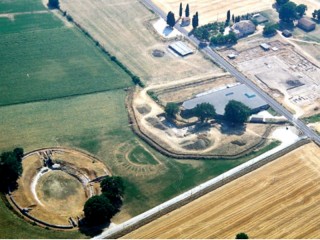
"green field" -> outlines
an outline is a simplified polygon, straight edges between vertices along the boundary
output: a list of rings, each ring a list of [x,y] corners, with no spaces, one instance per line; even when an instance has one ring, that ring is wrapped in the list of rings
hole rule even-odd
[[[158,163],[149,152],[147,152],[144,148],[140,146],[136,146],[129,154],[128,156],[131,162],[132,161],[133,163],[142,164],[146,164],[157,165]]]
[[[7,105],[15,103],[28,102],[38,100],[44,100],[64,97],[127,87],[132,84],[130,77],[126,74],[113,62],[98,49],[94,47],[94,44],[75,28],[64,27],[63,23],[52,15],[48,14],[20,15],[13,22],[5,20],[0,21],[2,28],[0,38],[0,50],[1,54],[0,63],[1,67],[0,76],[0,88],[3,92],[0,96],[0,105]]]
[[[0,14],[3,13],[9,13],[24,12],[37,11],[41,10],[45,10],[45,8],[41,1],[37,0],[1,0],[0,3]]]

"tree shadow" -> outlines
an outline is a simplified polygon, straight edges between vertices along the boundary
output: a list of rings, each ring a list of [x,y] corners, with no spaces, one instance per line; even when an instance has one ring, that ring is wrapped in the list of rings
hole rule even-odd
[[[227,135],[235,135],[240,136],[244,134],[246,130],[246,125],[244,124],[235,124],[230,122],[224,121],[220,121],[221,128],[220,129],[221,133]]]
[[[110,221],[107,222],[98,226],[92,226],[88,225],[85,221],[85,219],[82,219],[79,223],[79,231],[83,234],[87,236],[92,237],[96,236],[102,233],[104,229],[109,227],[111,223]]]

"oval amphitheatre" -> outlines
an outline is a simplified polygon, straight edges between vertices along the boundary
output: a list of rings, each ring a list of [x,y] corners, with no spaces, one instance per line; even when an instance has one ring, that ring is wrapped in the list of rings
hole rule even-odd
[[[83,219],[83,207],[87,199],[94,195],[100,194],[100,189],[99,180],[107,175],[111,175],[110,171],[103,163],[93,156],[77,150],[64,148],[49,148],[45,149],[37,150],[27,154],[23,158],[22,164],[24,170],[22,175],[19,179],[17,189],[10,193],[11,202],[23,214],[33,221],[45,226],[56,228],[70,229],[78,226],[79,220]]]

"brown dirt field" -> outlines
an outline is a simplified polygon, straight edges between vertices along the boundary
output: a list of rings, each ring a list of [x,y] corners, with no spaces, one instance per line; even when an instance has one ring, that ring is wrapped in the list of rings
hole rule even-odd
[[[320,218],[320,187],[319,183],[320,177],[320,148],[314,142],[297,149],[273,162],[218,189],[142,227],[123,237],[126,238],[161,238],[165,239],[172,238],[234,238],[238,232],[246,232],[252,238],[319,238],[320,230],[318,225]]]
[[[153,30],[149,22],[157,17],[149,11],[137,0],[110,0],[106,1],[98,0],[76,0],[70,1],[66,0],[62,0],[60,5],[62,9],[66,11],[97,40],[113,55],[114,55],[132,71],[148,83],[171,81],[203,74],[222,72],[223,71],[211,62],[205,59],[201,53],[197,52],[187,57],[183,58],[177,56],[168,50],[168,42],[163,42]],[[152,50],[158,49],[165,52],[164,58],[157,58],[152,56]]]

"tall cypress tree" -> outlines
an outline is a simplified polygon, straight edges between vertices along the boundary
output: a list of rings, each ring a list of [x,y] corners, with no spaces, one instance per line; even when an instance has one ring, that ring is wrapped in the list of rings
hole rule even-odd
[[[181,19],[183,12],[183,10],[182,3],[180,3],[179,12],[179,16]]]
[[[185,11],[185,16],[188,17],[190,16],[189,4],[187,4]]]
[[[192,25],[194,29],[198,27],[199,23],[198,12],[195,12],[197,13],[193,16],[192,21]]]
[[[229,9],[227,12],[227,17],[226,22],[230,22],[231,13]]]

